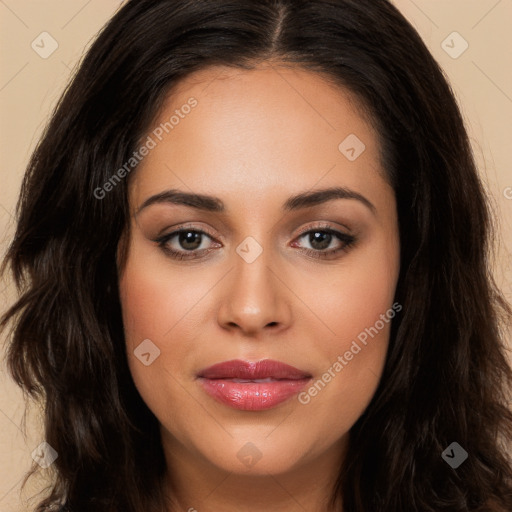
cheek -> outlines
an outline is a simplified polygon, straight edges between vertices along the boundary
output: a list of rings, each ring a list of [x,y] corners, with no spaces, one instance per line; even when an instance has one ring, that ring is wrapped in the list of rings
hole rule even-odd
[[[151,338],[160,340],[167,334],[171,332],[173,328],[186,311],[185,305],[196,295],[192,285],[183,288],[176,280],[169,282],[156,267],[138,265],[136,260],[132,259],[127,265],[120,283],[120,291],[125,331],[128,343],[136,343],[138,339]]]

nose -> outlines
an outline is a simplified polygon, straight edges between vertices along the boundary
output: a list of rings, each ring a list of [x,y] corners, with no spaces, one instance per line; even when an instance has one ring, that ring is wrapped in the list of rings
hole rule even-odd
[[[240,332],[247,336],[257,336],[272,332],[274,334],[287,328],[290,324],[291,317],[290,296],[293,295],[285,283],[282,275],[270,251],[265,250],[253,261],[249,263],[233,251],[233,268],[224,281],[220,306],[218,312],[218,321],[220,326],[227,330]]]

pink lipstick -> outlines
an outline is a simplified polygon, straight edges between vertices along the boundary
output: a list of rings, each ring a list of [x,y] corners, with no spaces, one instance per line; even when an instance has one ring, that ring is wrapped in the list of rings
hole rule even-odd
[[[240,360],[232,360],[213,365],[201,371],[198,375],[198,379],[204,391],[215,399],[224,404],[237,409],[251,411],[258,411],[272,408],[285,401],[299,392],[311,379],[311,375],[294,367],[278,361],[267,359],[256,362],[251,362]]]

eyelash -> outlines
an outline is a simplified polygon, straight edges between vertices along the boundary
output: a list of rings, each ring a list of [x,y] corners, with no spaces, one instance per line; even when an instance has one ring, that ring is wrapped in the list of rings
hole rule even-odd
[[[322,250],[304,249],[303,251],[311,257],[319,259],[329,258],[341,252],[347,252],[353,246],[356,241],[355,237],[335,230],[326,225],[319,225],[301,232],[297,237],[299,239],[306,235],[316,232],[326,233],[334,236],[344,245],[340,248],[328,250]],[[214,236],[206,230],[198,229],[190,227],[182,227],[172,232],[153,240],[167,255],[176,260],[186,260],[199,259],[201,255],[212,251],[214,249],[203,249],[197,252],[187,251],[187,253],[170,249],[168,245],[169,241],[181,233],[195,233],[205,235],[214,240]]]

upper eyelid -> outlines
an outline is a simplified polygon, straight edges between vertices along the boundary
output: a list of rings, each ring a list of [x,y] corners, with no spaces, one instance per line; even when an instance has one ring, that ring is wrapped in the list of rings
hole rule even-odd
[[[297,236],[301,236],[311,231],[318,230],[324,230],[352,236],[353,234],[351,229],[346,226],[343,226],[347,233],[342,233],[339,228],[334,227],[331,225],[326,223],[322,223],[320,220],[320,224],[301,229]]]

